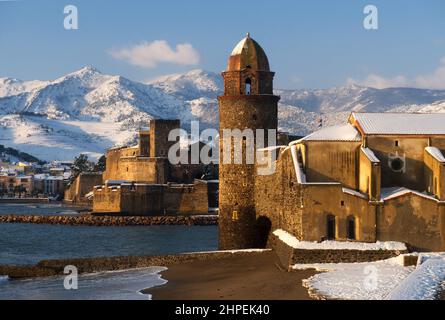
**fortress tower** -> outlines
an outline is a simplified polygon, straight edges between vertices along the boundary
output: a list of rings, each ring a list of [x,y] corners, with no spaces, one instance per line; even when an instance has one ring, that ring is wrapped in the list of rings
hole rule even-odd
[[[256,175],[255,164],[247,163],[245,155],[246,151],[246,137],[241,140],[243,155],[242,164],[230,163],[224,163],[223,159],[224,141],[224,129],[239,130],[251,129],[255,135],[257,129],[265,129],[263,146],[267,146],[268,139],[267,134],[268,129],[277,129],[277,104],[279,100],[278,96],[273,95],[273,81],[274,73],[270,71],[268,59],[260,45],[248,35],[240,41],[233,50],[229,58],[227,70],[222,73],[224,80],[224,95],[219,97],[220,137],[219,188],[219,249],[238,249],[255,247],[257,235],[256,228],[256,218],[254,196],[255,177]],[[236,141],[232,139],[231,147],[232,159]],[[255,137],[254,143],[256,151],[257,137]]]

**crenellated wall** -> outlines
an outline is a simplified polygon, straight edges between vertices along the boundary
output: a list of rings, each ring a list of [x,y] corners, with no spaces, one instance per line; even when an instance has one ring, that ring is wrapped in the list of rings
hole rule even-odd
[[[127,215],[174,215],[181,214],[185,215],[208,214],[208,193],[207,182],[197,180],[192,184],[143,184],[139,183],[133,184],[128,183],[117,186],[104,186],[95,188],[94,193],[94,199],[93,213],[113,213]]]

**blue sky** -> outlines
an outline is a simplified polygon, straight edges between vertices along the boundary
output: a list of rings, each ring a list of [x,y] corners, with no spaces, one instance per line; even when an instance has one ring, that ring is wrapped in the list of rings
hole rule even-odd
[[[378,87],[393,86],[407,86],[445,88],[445,1],[406,1],[398,0],[384,1],[336,0],[295,1],[227,0],[222,1],[184,0],[141,1],[137,0],[116,1],[92,0],[87,1],[61,0],[44,1],[38,0],[0,1],[0,77],[12,77],[22,79],[53,79],[87,65],[93,65],[105,73],[122,75],[135,80],[143,81],[165,74],[182,72],[198,68],[219,72],[225,68],[229,53],[247,31],[262,45],[268,55],[272,69],[276,72],[275,88],[322,88],[344,85],[351,82]],[[160,50],[171,49],[172,58],[166,55],[166,62],[155,61],[149,65],[141,65],[140,56],[135,65],[130,58],[136,45],[144,43],[142,50],[153,48],[149,45],[156,40],[163,40]],[[379,10],[379,30],[365,30],[363,26],[363,8],[368,4],[374,4]],[[63,28],[64,6],[75,4],[79,13],[79,30],[68,30]],[[185,58],[192,54],[189,65],[176,50],[178,44],[185,44]]]

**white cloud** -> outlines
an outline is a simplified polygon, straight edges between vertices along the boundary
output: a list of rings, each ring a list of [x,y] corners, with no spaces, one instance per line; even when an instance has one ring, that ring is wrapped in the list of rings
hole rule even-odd
[[[357,80],[350,78],[346,79],[348,84],[358,84],[363,86],[377,88],[379,89],[391,87],[404,87],[408,86],[408,80],[403,76],[399,75],[392,78],[387,78],[374,74],[369,74],[365,79],[361,80]]]
[[[445,57],[444,57],[440,60],[440,64],[439,66],[432,74],[422,75],[416,77],[415,81],[419,87],[425,88],[438,89],[445,89]]]
[[[156,40],[152,42],[143,42],[127,48],[113,49],[109,50],[109,54],[116,59],[127,61],[130,64],[146,68],[154,68],[160,63],[171,63],[181,65],[193,65],[198,64],[200,60],[200,56],[196,49],[194,49],[192,45],[187,43],[177,45],[174,50],[165,40]]]
[[[410,79],[403,75],[399,75],[392,77],[386,77],[375,74],[368,75],[365,79],[361,80],[357,80],[352,78],[348,78],[347,81],[348,85],[353,83],[365,86],[377,88],[379,89],[391,87],[412,87],[430,89],[445,89],[445,56],[440,61],[439,65],[433,72],[429,74],[419,75],[414,78]]]

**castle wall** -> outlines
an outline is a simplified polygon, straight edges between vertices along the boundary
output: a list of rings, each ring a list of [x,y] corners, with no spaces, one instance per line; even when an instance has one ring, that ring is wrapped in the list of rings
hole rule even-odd
[[[305,141],[305,163],[305,171],[308,181],[315,182],[341,182],[346,186],[353,189],[358,188],[358,182],[356,177],[358,176],[358,152],[361,142],[327,141]]]
[[[164,204],[167,214],[173,214],[178,213],[187,215],[194,214],[207,214],[209,210],[208,205],[208,192],[207,183],[197,181],[192,185],[171,185],[164,194]]]
[[[267,233],[277,229],[282,229],[294,235],[300,240],[302,237],[302,233],[301,188],[298,187],[291,154],[289,148],[280,154],[276,164],[275,173],[270,175],[258,175],[255,181],[255,207],[260,242],[264,242],[267,237]]]
[[[111,213],[131,215],[173,215],[180,214],[184,215],[199,214],[208,214],[208,197],[207,184],[204,182],[196,181],[191,185],[165,184],[123,184],[119,186],[109,187],[105,186],[100,188],[96,188],[94,192],[94,201],[93,212],[98,213]]]
[[[399,241],[404,242],[418,250],[435,251],[445,251],[445,204],[439,204],[434,200],[411,194],[384,201],[384,206],[381,206],[377,214],[377,240],[386,241]]]
[[[120,187],[113,187],[101,186],[96,188],[95,186],[94,190],[93,213],[112,213],[121,212],[121,196]]]
[[[85,195],[92,191],[95,186],[102,184],[102,174],[98,173],[81,173],[71,184],[68,189],[65,190],[64,201],[76,203],[90,203],[86,198],[85,200]]]
[[[168,166],[167,159],[161,158],[152,158],[132,156],[121,156],[125,151],[117,151],[111,150],[107,155],[106,171],[104,173],[104,181],[109,180],[115,180],[134,181],[146,183],[166,183],[168,175]]]
[[[150,132],[149,137],[150,139],[149,143],[150,153],[150,157],[168,157],[168,151],[172,145],[176,143],[176,141],[169,141],[168,136],[171,130],[178,129],[180,128],[180,120],[173,120],[155,119],[150,121]]]

